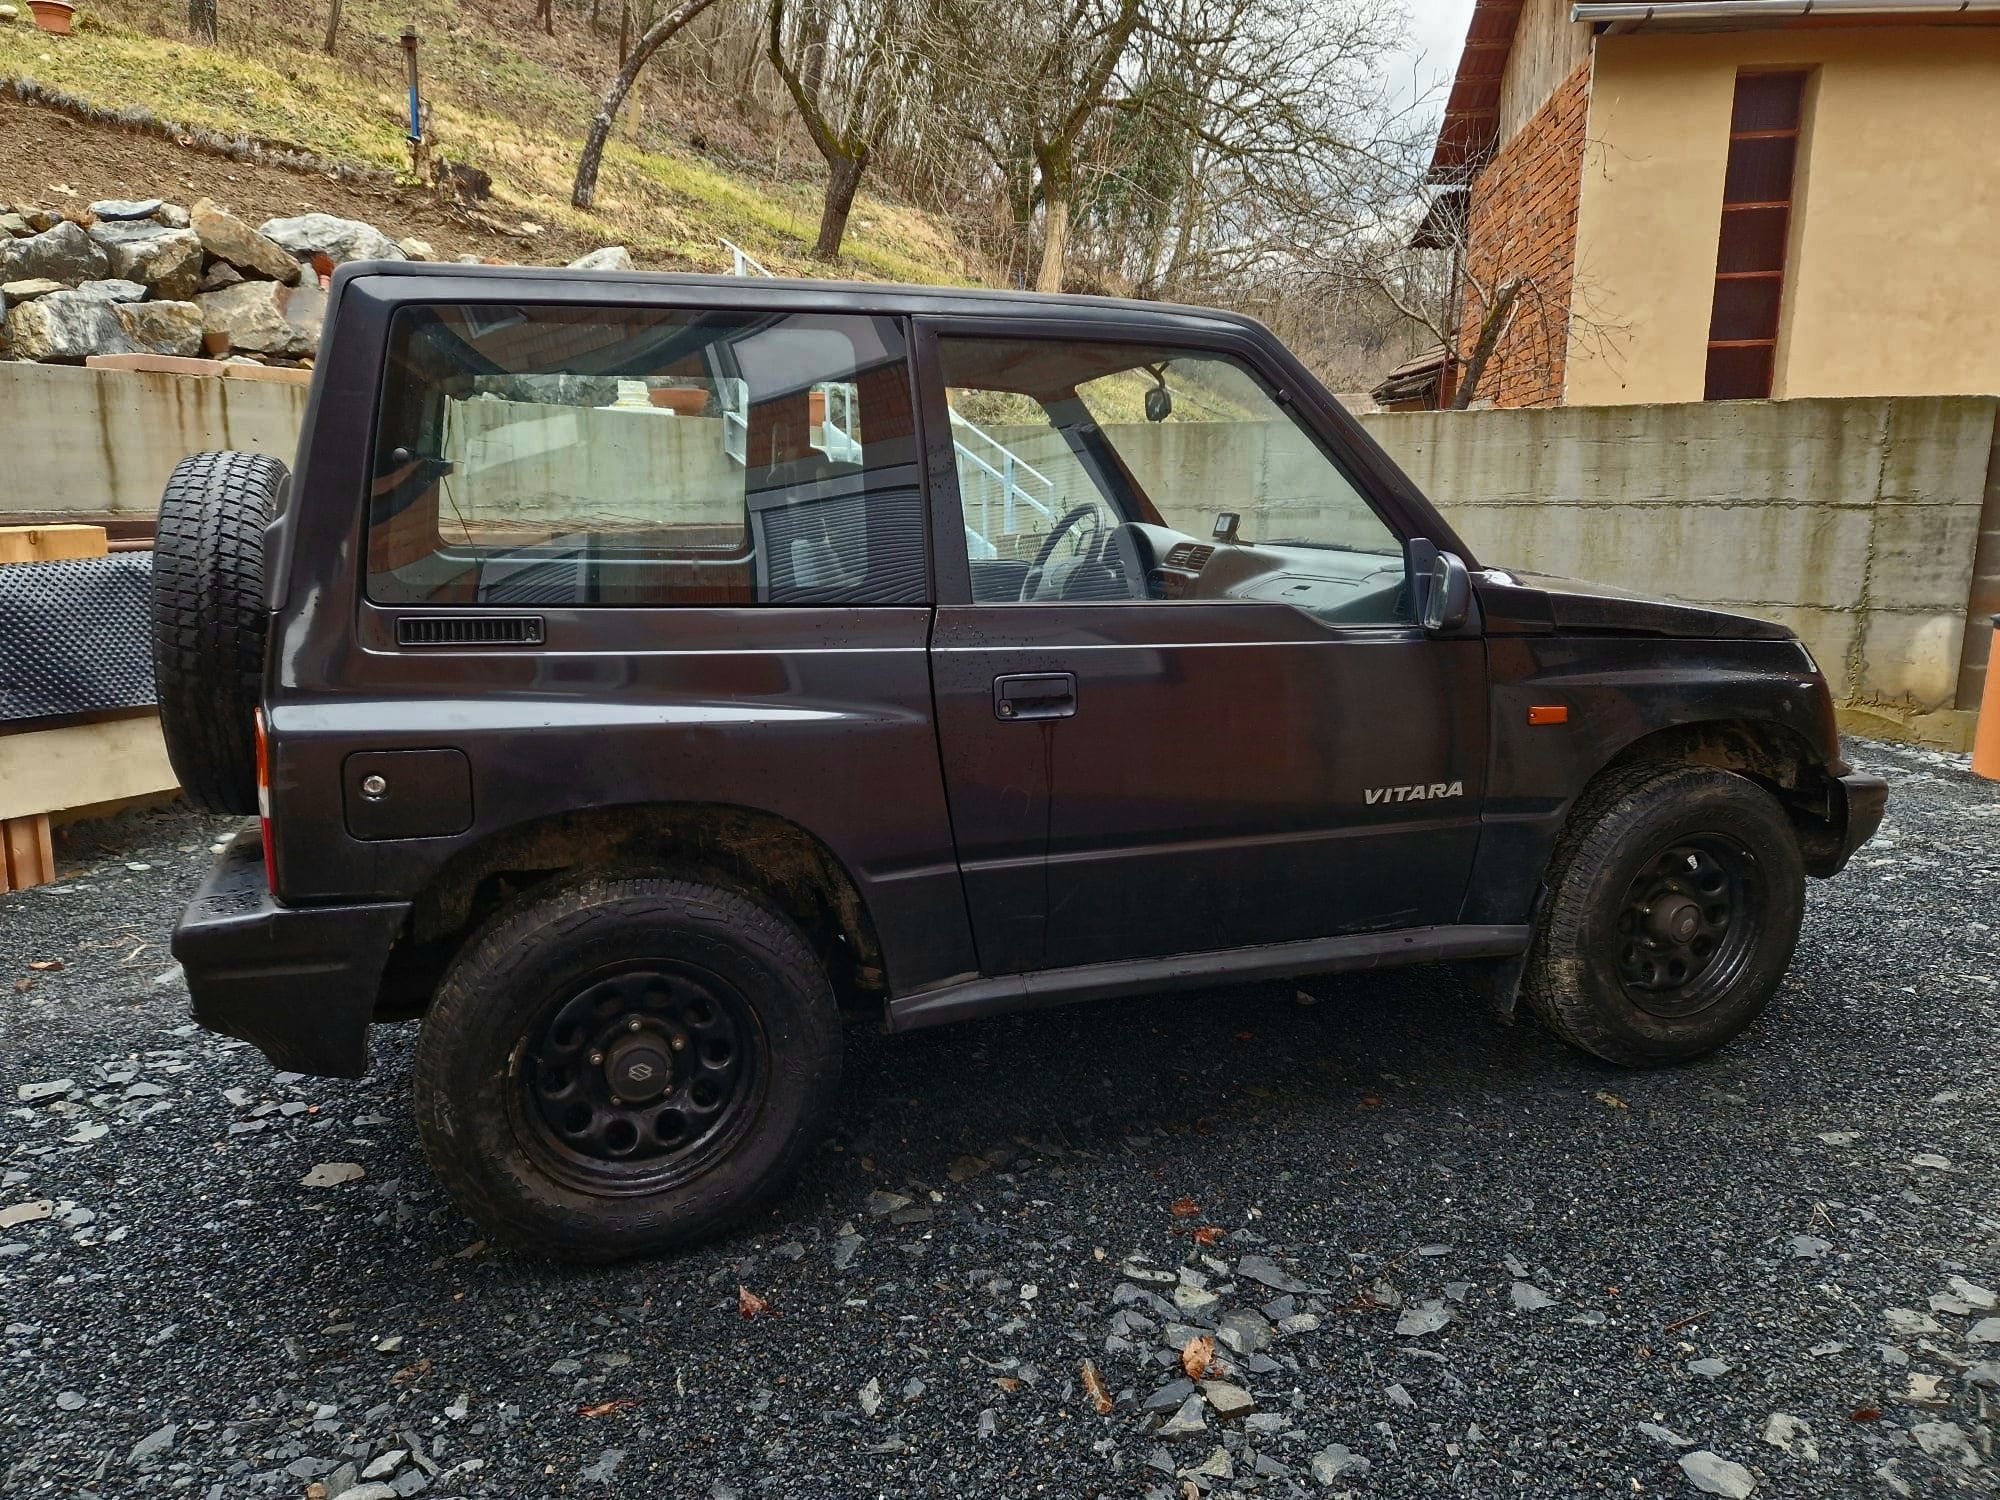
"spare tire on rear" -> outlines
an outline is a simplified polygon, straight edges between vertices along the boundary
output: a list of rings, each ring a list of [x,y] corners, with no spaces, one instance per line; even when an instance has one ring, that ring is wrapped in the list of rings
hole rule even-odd
[[[196,805],[217,813],[246,814],[257,812],[254,716],[260,701],[267,631],[263,579],[264,530],[279,507],[290,476],[284,463],[267,455],[245,452],[211,452],[188,456],[176,466],[162,494],[155,545],[152,602],[152,648],[157,700],[169,759],[186,794]]]

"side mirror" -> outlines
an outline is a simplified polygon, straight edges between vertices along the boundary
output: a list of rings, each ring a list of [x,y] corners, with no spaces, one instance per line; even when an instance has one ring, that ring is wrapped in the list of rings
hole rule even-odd
[[[1425,629],[1434,632],[1453,630],[1464,624],[1470,609],[1471,587],[1469,573],[1462,559],[1450,552],[1438,552],[1433,561],[1429,586],[1425,592],[1421,621]]]
[[[1464,623],[1470,610],[1471,588],[1469,573],[1462,559],[1452,553],[1440,551],[1425,538],[1413,538],[1406,545],[1406,564],[1415,618],[1426,631],[1438,632],[1456,629]]]

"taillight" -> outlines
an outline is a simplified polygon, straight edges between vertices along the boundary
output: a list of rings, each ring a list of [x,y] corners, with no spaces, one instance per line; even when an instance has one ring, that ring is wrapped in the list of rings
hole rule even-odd
[[[275,856],[271,818],[268,741],[265,717],[260,707],[254,715],[255,772],[262,847],[268,888],[276,895]]]

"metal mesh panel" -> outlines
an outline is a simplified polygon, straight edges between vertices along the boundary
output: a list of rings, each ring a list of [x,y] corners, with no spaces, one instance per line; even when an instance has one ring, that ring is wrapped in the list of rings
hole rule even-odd
[[[155,700],[149,636],[151,552],[126,552],[102,558],[0,565],[0,722],[12,723],[113,709],[151,706]]]

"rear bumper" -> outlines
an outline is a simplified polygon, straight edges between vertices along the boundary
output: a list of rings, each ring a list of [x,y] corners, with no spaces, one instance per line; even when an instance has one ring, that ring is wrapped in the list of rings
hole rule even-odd
[[[186,973],[196,1020],[208,1029],[252,1042],[280,1070],[328,1076],[359,1077],[368,1066],[367,1033],[390,948],[410,908],[407,903],[293,908],[280,905],[267,890],[260,833],[252,826],[237,835],[218,859],[174,930],[171,949]]]
[[[1835,779],[1841,806],[1837,810],[1840,820],[1836,828],[1837,839],[1831,851],[1809,869],[1809,873],[1822,878],[1832,876],[1844,868],[1855,851],[1877,831],[1884,817],[1889,784],[1881,777],[1861,772],[1851,772]]]

